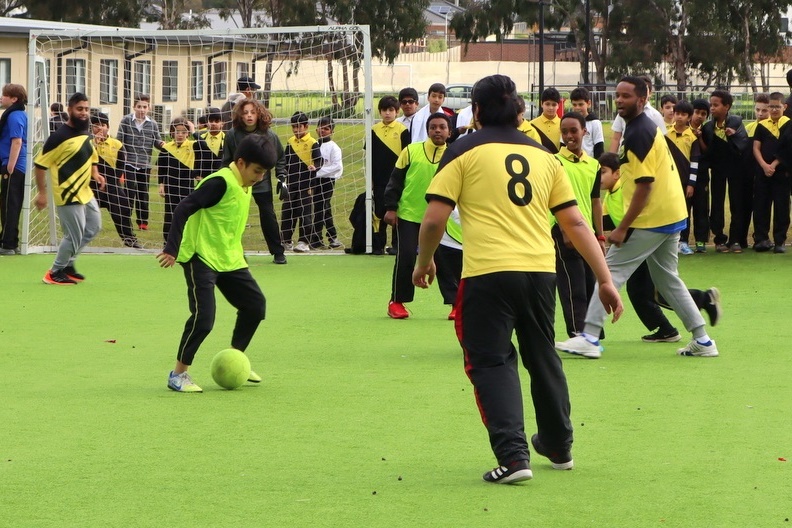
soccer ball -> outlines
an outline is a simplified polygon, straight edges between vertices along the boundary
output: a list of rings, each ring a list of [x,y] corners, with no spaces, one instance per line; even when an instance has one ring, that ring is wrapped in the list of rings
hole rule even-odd
[[[210,365],[211,375],[215,382],[223,388],[231,390],[239,387],[248,380],[251,370],[249,358],[242,352],[236,349],[229,348],[221,351],[214,356]]]

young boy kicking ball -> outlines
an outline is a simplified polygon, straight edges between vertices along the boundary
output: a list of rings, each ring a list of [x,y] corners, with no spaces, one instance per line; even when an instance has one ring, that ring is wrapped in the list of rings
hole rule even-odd
[[[168,379],[168,388],[178,392],[203,392],[189,375],[188,370],[198,349],[213,327],[216,307],[214,291],[215,285],[238,313],[230,346],[244,353],[266,312],[266,300],[261,290],[249,271],[242,245],[242,239],[249,213],[252,186],[263,179],[265,172],[273,168],[277,160],[276,148],[269,136],[249,135],[237,145],[234,162],[200,181],[194,192],[182,200],[174,211],[173,220],[165,247],[156,257],[162,268],[172,267],[177,261],[183,267],[188,289],[188,303],[191,314],[186,323],[177,354],[176,364]],[[248,381],[260,382],[261,378],[252,370]]]

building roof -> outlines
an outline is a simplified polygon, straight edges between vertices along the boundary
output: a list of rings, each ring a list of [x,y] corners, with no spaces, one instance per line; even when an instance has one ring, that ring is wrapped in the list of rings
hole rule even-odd
[[[33,19],[9,17],[0,17],[0,34],[9,35],[28,35],[31,30],[42,30],[46,31],[61,30],[93,30],[100,31],[117,30],[121,29],[128,30],[128,28],[123,28],[108,26],[39,20]]]

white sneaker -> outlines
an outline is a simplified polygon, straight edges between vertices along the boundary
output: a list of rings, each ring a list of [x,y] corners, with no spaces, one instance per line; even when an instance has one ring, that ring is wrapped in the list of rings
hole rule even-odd
[[[693,339],[683,348],[677,350],[677,354],[683,356],[710,357],[717,357],[719,354],[714,340],[711,340],[711,345],[703,345],[699,343],[694,339]]]
[[[281,245],[283,245],[285,251],[293,251],[293,249],[294,247],[292,242],[285,242]]]
[[[332,249],[337,249],[342,247],[344,245],[336,238],[331,238],[329,242],[329,247]]]
[[[168,380],[168,388],[177,392],[196,393],[201,393],[202,389],[195,383],[187,372],[176,374],[171,370]]]
[[[694,254],[694,251],[690,248],[688,244],[684,242],[680,242],[678,248],[678,253],[684,255],[690,255]]]
[[[565,341],[555,343],[555,349],[559,351],[581,356],[592,359],[598,359],[601,357],[602,347],[590,342],[584,337],[581,334]]]
[[[310,251],[310,248],[308,244],[302,241],[299,241],[295,247],[294,245],[294,251],[297,252],[302,253],[306,253]]]

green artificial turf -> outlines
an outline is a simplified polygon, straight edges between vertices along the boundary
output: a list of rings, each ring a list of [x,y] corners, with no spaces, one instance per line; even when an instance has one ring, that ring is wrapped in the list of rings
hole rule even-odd
[[[3,287],[0,327],[0,527],[196,526],[339,527],[472,527],[497,526],[602,527],[746,527],[791,526],[792,507],[792,454],[789,381],[792,377],[788,326],[791,256],[747,253],[740,255],[699,255],[682,258],[681,271],[690,287],[718,286],[723,294],[724,320],[710,331],[722,354],[719,358],[685,358],[674,355],[679,344],[644,344],[638,339],[645,332],[630,309],[617,325],[608,325],[603,358],[597,361],[563,357],[572,396],[575,470],[553,471],[545,458],[533,457],[534,479],[518,487],[482,483],[481,474],[495,464],[462,364],[461,354],[437,288],[418,292],[408,320],[396,321],[385,317],[393,258],[364,256],[289,256],[288,266],[274,266],[268,256],[250,256],[251,268],[268,298],[268,314],[248,352],[264,383],[231,391],[220,390],[208,375],[212,354],[228,346],[234,313],[219,295],[216,327],[201,349],[191,372],[206,392],[194,395],[168,392],[166,382],[187,312],[181,269],[160,270],[153,256],[83,255],[77,267],[89,280],[75,287],[44,286],[40,281],[53,256],[0,257]],[[535,431],[527,374],[523,373],[528,435]]]

